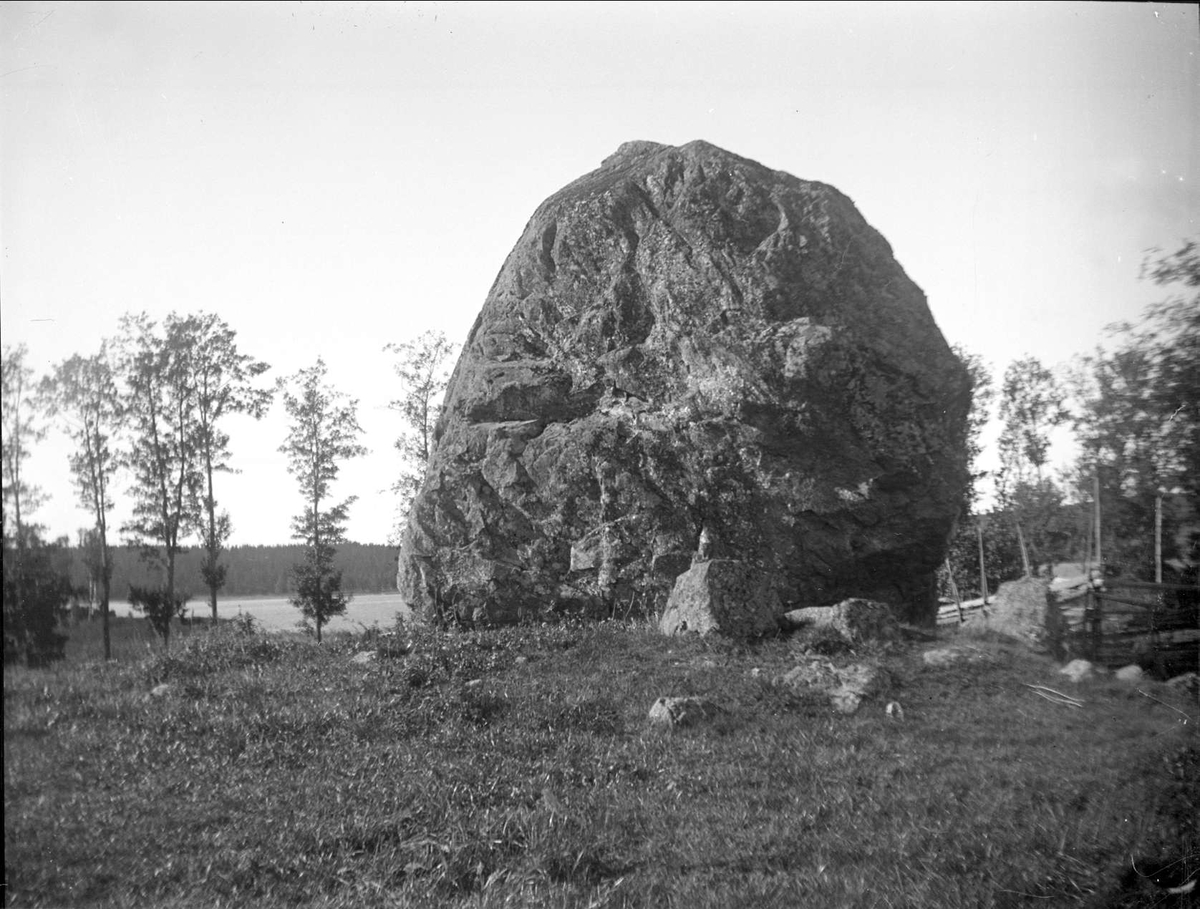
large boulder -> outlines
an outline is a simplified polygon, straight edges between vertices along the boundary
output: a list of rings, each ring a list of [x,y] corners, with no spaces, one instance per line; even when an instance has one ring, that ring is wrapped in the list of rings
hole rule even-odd
[[[755,564],[774,587],[784,610],[862,597],[896,604],[907,621],[933,621],[933,576],[946,548],[966,480],[965,419],[970,397],[967,373],[936,327],[923,294],[896,262],[886,241],[837,189],[778,172],[700,141],[677,147],[634,141],[541,204],[499,272],[451,378],[424,483],[411,508],[399,559],[398,588],[418,616],[495,624],[567,609],[600,614],[658,613],[694,553]]]

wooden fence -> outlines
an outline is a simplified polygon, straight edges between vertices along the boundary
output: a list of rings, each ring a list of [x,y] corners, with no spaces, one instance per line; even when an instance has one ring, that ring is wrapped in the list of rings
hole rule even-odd
[[[1110,668],[1136,663],[1161,679],[1200,669],[1200,589],[1193,585],[1162,584],[1122,579],[1106,579],[1101,587],[1088,587],[1084,596],[1060,605],[1059,618],[1064,651],[1071,657],[1083,657]]]

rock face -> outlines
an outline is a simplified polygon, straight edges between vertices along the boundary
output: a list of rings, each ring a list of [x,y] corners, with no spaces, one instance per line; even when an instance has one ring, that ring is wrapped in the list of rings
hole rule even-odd
[[[561,609],[603,614],[658,611],[694,556],[734,559],[760,567],[786,610],[864,596],[898,605],[908,621],[933,621],[932,585],[965,485],[965,415],[970,402],[967,375],[934,324],[923,294],[894,259],[887,243],[838,190],[772,170],[700,141],[679,147],[627,142],[597,170],[571,183],[539,206],[497,277],[452,375],[427,474],[410,513],[399,560],[398,588],[418,616],[465,622],[509,622]]]

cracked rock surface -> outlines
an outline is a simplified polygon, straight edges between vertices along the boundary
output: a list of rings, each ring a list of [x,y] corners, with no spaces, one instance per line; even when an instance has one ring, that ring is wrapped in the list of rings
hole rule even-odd
[[[595,170],[555,193],[537,209],[496,278],[453,373],[425,481],[411,509],[398,564],[398,588],[418,616],[490,625],[567,610],[595,615],[660,614],[677,576],[688,570],[698,549],[707,557],[739,560],[759,568],[783,611],[861,597],[890,603],[906,621],[932,621],[934,571],[942,559],[966,480],[965,419],[969,401],[968,377],[935,325],[922,292],[896,261],[887,242],[836,188],[784,174],[701,141],[678,147],[627,142]]]

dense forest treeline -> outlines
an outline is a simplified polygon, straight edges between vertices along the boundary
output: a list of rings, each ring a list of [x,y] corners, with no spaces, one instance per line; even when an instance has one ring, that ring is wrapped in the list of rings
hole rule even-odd
[[[227,568],[226,582],[221,592],[221,597],[262,595],[287,596],[295,592],[294,567],[304,559],[305,545],[232,546],[223,552],[222,559]],[[387,545],[344,542],[337,547],[334,565],[343,571],[342,588],[351,593],[379,593],[395,591],[396,549]],[[120,546],[111,548],[113,560],[112,597],[118,600],[127,600],[130,586],[150,587],[160,583],[160,570],[153,562],[142,559],[139,547]],[[207,591],[201,573],[204,551],[199,548],[190,548],[180,553],[176,562],[176,586],[182,594],[190,595],[194,603],[203,603]],[[88,588],[88,570],[83,550],[76,547],[65,547],[60,557],[69,562],[72,585],[78,590]]]

